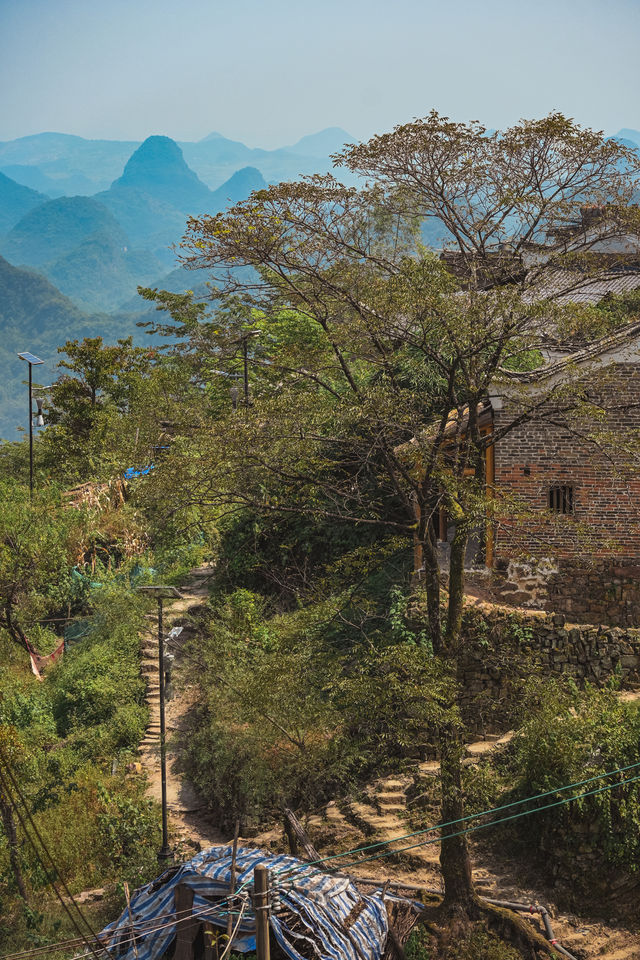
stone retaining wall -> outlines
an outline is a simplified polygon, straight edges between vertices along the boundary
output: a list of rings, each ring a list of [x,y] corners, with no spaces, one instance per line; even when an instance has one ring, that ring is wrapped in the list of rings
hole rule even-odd
[[[465,608],[464,629],[465,638],[460,676],[463,686],[463,713],[472,730],[483,733],[501,730],[515,718],[523,693],[533,677],[556,675],[572,677],[579,686],[587,682],[601,686],[614,677],[619,679],[623,686],[640,682],[640,629],[568,623],[562,614],[551,614],[540,611],[523,611],[471,600]]]
[[[591,560],[588,564],[567,560],[558,560],[548,557],[539,559],[498,560],[492,572],[474,572],[469,577],[470,583],[476,583],[499,602],[562,613],[574,621],[585,621],[622,626],[640,625],[640,565],[632,560],[622,558]]]

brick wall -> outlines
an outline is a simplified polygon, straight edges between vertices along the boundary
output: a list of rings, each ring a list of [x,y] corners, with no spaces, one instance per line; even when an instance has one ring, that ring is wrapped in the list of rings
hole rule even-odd
[[[640,625],[640,469],[622,458],[622,439],[640,439],[640,365],[621,363],[609,366],[603,376],[589,384],[592,396],[607,413],[599,422],[592,417],[576,417],[569,426],[546,413],[516,428],[495,445],[495,481],[498,498],[493,591],[506,601],[565,612],[572,617],[600,622]],[[569,517],[552,513],[548,506],[549,487],[560,485],[573,486],[574,513]],[[505,401],[502,409],[494,412],[494,428],[499,430],[519,413],[515,402]],[[522,513],[519,519],[511,511],[500,513],[500,495],[513,494]],[[599,446],[589,441],[588,435],[598,432]]]

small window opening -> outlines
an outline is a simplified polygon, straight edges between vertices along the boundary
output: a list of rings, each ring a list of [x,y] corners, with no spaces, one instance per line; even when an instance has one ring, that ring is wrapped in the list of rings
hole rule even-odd
[[[549,488],[548,495],[548,506],[551,512],[559,514],[570,514],[574,513],[574,487],[570,485],[557,485]]]

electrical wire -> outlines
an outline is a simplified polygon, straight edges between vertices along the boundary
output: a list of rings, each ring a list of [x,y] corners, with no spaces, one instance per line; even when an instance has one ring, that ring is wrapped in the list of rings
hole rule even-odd
[[[621,786],[640,781],[640,775],[607,785],[600,788],[570,797],[548,804],[485,823],[475,825],[442,837],[437,837],[411,845],[358,860],[342,865],[343,870],[373,860],[404,853],[417,848],[449,839],[534,814],[581,799],[603,793]]]
[[[134,935],[117,941],[117,946],[123,946],[131,943],[140,936],[147,936],[172,926],[176,926],[189,920],[203,916],[217,915],[226,916],[232,911],[220,909],[228,902],[228,898],[216,904],[180,918],[174,914],[160,914],[155,917],[132,924]],[[2,955],[1,960],[22,960],[39,956],[56,950],[69,949],[87,941],[83,938],[75,938],[12,954]],[[101,947],[107,954],[111,947],[101,943]],[[158,924],[158,920],[167,920],[167,923]],[[84,957],[87,953],[79,955]],[[113,933],[108,938],[111,940]]]
[[[65,890],[83,923],[87,926],[94,940],[99,944],[98,938],[76,903],[49,852],[37,828],[3,751],[0,746],[0,759],[9,779],[5,779],[0,767],[0,785],[5,793],[20,822],[25,836],[31,845],[41,866],[62,906],[82,940],[89,948],[94,956],[98,960],[98,955],[78,924],[78,923],[58,889],[53,878],[49,877],[49,871],[45,864],[34,840],[28,830],[19,805],[8,786],[9,780],[22,804],[35,835],[41,843],[42,847],[50,861],[54,871],[60,880]]]
[[[331,855],[308,863],[308,867],[315,866],[336,859],[340,859],[356,853],[363,852],[403,840],[409,839],[462,823],[528,803],[597,781],[616,774],[625,772],[640,767],[640,761],[628,765],[547,791],[541,793],[492,808],[454,820],[440,823],[423,829],[395,837],[388,840],[379,841],[336,854]],[[280,875],[286,875],[287,870],[283,870]]]
[[[225,960],[225,959],[230,951],[237,932],[243,917],[244,912],[246,908],[246,900],[242,906],[239,917],[233,930],[229,938],[228,943],[223,952],[219,960]]]

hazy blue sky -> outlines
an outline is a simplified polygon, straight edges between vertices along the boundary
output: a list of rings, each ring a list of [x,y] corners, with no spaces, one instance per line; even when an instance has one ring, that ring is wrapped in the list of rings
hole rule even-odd
[[[640,128],[640,0],[347,0],[73,0],[0,0],[0,140],[53,129],[85,136],[139,140],[155,132],[181,139],[198,139],[214,130],[254,146],[279,146],[327,126],[340,125],[358,138],[382,131],[434,108],[458,120],[478,119],[495,128],[557,109],[610,134],[623,126]]]

